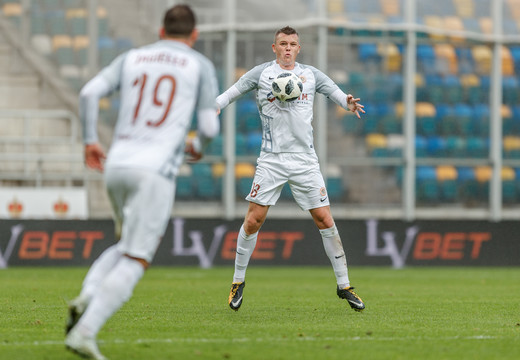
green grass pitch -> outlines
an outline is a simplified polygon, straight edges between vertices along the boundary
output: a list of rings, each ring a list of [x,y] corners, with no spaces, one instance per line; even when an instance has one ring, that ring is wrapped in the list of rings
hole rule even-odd
[[[520,268],[410,268],[395,270],[389,268],[355,267],[350,268],[351,281],[367,306],[364,312],[357,313],[335,295],[335,281],[331,267],[263,267],[252,264],[249,269],[242,307],[237,313],[228,308],[227,302],[233,267],[203,270],[198,268],[150,268],[136,288],[133,297],[101,330],[98,339],[101,352],[110,359],[238,359],[242,360],[305,359],[520,359]],[[67,301],[78,293],[87,268],[10,268],[0,271],[0,359],[78,359],[75,355],[66,351],[63,343]]]

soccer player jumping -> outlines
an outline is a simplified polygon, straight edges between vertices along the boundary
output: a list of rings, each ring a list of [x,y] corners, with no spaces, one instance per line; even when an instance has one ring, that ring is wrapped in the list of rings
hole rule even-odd
[[[360,297],[354,292],[349,280],[346,257],[340,237],[331,214],[329,200],[313,142],[313,131],[312,126],[314,97],[316,92],[320,93],[331,99],[337,104],[354,113],[359,118],[364,106],[358,103],[361,99],[345,94],[326,74],[311,66],[297,63],[296,60],[301,48],[297,31],[289,26],[276,31],[272,48],[277,60],[264,63],[255,67],[242,76],[237,82],[216,99],[220,110],[249,91],[256,90],[256,99],[263,130],[262,145],[251,190],[245,199],[250,201],[244,222],[239,231],[235,261],[235,270],[229,298],[229,306],[236,311],[242,305],[246,270],[256,244],[258,233],[265,220],[270,206],[276,204],[285,183],[289,183],[294,198],[301,208],[309,211],[321,234],[325,251],[331,262],[337,281],[337,294],[340,298],[345,299],[354,310],[361,311],[366,307]],[[291,71],[303,80],[303,91],[299,99],[289,103],[276,100],[271,91],[272,82],[281,72]]]

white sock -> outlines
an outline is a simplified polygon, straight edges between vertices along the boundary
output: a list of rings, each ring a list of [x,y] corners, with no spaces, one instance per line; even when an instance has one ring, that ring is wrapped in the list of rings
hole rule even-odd
[[[78,329],[84,336],[91,337],[95,337],[101,328],[106,322],[124,303],[130,299],[134,288],[144,273],[144,267],[137,261],[123,256],[118,262],[99,287],[82,317],[80,319],[77,325]]]
[[[348,271],[346,258],[342,243],[336,225],[327,229],[320,229],[325,251],[331,262],[336,278],[338,286],[342,288],[350,286],[350,282],[348,276]]]
[[[86,305],[90,302],[98,287],[117,263],[122,256],[122,255],[117,249],[117,245],[113,245],[106,249],[91,266],[83,282],[82,289],[79,297]]]
[[[233,282],[243,282],[245,279],[246,270],[251,256],[255,248],[257,240],[258,232],[248,235],[245,232],[243,224],[240,229],[237,241],[237,247],[235,261],[235,270],[233,280]]]

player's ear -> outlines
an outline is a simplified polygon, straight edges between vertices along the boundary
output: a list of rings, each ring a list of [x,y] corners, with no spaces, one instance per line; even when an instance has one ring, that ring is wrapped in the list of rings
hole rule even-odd
[[[160,39],[164,39],[165,37],[165,31],[164,27],[161,27],[159,30],[159,37]]]
[[[272,45],[272,46],[273,53],[277,53],[276,52],[275,46],[276,46],[274,42]]]
[[[199,33],[198,29],[195,28],[190,35],[190,42],[192,43],[192,47],[198,39],[199,35]]]

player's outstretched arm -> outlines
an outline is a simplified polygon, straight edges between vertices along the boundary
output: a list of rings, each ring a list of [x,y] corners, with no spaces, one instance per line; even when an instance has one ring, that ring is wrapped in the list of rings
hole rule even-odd
[[[350,111],[356,114],[357,117],[360,118],[360,112],[365,113],[364,109],[364,105],[358,103],[360,100],[360,98],[354,98],[354,96],[348,93],[347,98],[347,105]]]

